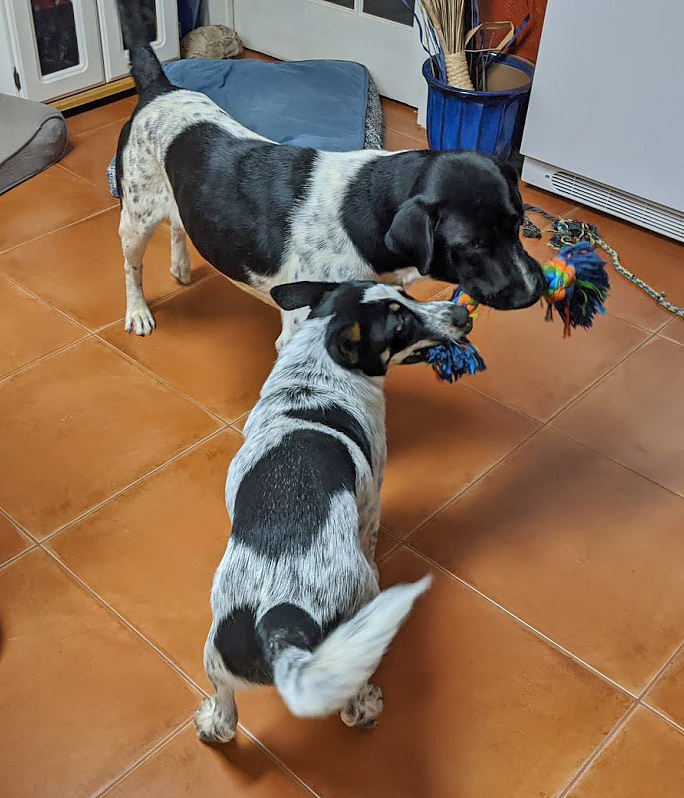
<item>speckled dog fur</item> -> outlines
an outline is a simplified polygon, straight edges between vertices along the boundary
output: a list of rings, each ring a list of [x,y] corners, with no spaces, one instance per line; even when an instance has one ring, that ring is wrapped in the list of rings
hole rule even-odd
[[[346,724],[371,727],[382,710],[382,691],[367,682],[416,597],[428,587],[424,581],[379,592],[375,552],[380,515],[380,494],[386,457],[384,375],[390,365],[405,362],[418,348],[456,340],[471,326],[466,311],[449,302],[417,302],[395,287],[368,283],[327,284],[302,282],[273,289],[282,308],[311,307],[310,317],[302,321],[290,342],[284,346],[244,429],[245,441],[230,465],[226,485],[226,503],[233,522],[231,537],[214,579],[211,597],[213,620],[205,648],[205,668],[217,694],[203,702],[194,721],[204,740],[226,741],[234,735],[238,717],[233,694],[236,688],[274,683],[293,713],[304,716],[325,715],[340,708]]]
[[[121,207],[120,233],[125,260],[127,304],[125,330],[148,336],[156,324],[143,295],[143,254],[153,230],[164,219],[171,220],[171,273],[184,285],[191,279],[185,236],[186,232],[204,259],[242,287],[268,302],[271,287],[296,280],[332,280],[369,279],[403,285],[426,276],[462,285],[477,302],[501,309],[521,308],[538,300],[545,285],[540,266],[524,251],[517,235],[524,212],[513,168],[490,157],[474,152],[388,151],[327,152],[271,142],[240,124],[203,94],[177,88],[169,82],[146,39],[138,0],[117,0],[139,98],[137,108],[119,136],[116,175]],[[301,312],[284,312],[280,345],[290,337]]]

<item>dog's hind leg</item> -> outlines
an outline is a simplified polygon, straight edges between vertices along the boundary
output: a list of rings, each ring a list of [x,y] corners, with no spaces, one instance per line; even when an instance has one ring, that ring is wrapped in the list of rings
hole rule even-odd
[[[214,634],[212,630],[205,646],[205,669],[215,691],[215,696],[203,699],[194,716],[194,724],[199,738],[206,742],[226,743],[234,738],[237,730],[238,714],[234,694],[237,679],[226,669],[219,651],[214,647]]]
[[[376,550],[380,520],[380,508],[378,496],[375,496],[368,501],[363,502],[359,508],[360,521],[359,534],[361,548],[367,560],[370,565],[377,580],[379,580],[379,571],[376,562]]]
[[[374,727],[384,707],[382,692],[378,686],[367,682],[362,688],[357,696],[350,700],[340,714],[342,720],[347,726],[363,729],[369,729]]]
[[[190,257],[187,245],[187,239],[184,227],[177,213],[174,213],[171,217],[171,261],[170,272],[177,281],[183,285],[188,285],[191,281],[191,270]]]
[[[159,220],[142,222],[139,216],[130,212],[126,200],[122,204],[119,232],[124,258],[126,298],[125,330],[142,336],[149,335],[154,330],[155,324],[152,314],[145,300],[143,289],[143,256],[149,240]]]

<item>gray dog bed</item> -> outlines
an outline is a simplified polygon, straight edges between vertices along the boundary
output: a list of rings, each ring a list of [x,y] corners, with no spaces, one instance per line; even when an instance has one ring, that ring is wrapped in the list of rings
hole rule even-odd
[[[61,159],[65,153],[68,140],[66,123],[60,112],[46,105],[21,98],[0,94],[0,194],[1,194],[40,172]]]

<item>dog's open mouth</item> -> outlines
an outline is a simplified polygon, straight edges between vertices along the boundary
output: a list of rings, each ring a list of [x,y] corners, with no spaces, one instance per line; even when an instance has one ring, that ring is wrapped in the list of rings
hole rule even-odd
[[[464,336],[456,340],[447,340],[418,349],[414,351],[404,359],[402,360],[402,364],[412,364],[429,362],[428,356],[428,352],[436,347],[444,346],[445,347],[470,345],[470,343],[466,336]]]

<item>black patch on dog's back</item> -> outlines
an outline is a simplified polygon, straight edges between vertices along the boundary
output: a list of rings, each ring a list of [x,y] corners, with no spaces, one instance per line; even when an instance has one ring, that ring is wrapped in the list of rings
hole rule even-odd
[[[355,493],[356,471],[350,452],[342,442],[325,433],[312,430],[297,430],[284,436],[278,445],[271,449],[259,459],[241,481],[234,503],[232,538],[259,554],[278,560],[285,553],[303,554],[308,550],[328,519],[331,500],[340,493]]]
[[[286,411],[285,415],[294,419],[322,424],[340,433],[357,445],[372,468],[371,451],[370,443],[361,423],[340,405],[334,404],[324,407],[293,409]]]
[[[257,633],[254,612],[247,608],[240,608],[220,621],[214,639],[214,645],[220,654],[227,669],[234,675],[256,684],[272,684],[273,678],[271,664],[263,650],[262,642]]]
[[[376,158],[363,165],[347,185],[342,204],[342,223],[352,241],[361,254],[373,267],[377,273],[384,273],[412,265],[388,250],[384,242],[384,237],[391,224],[398,205],[406,198],[419,191],[427,178],[430,164],[434,162],[436,153],[425,151],[411,151]]]
[[[306,190],[316,155],[316,150],[236,137],[215,123],[201,122],[190,126],[178,135],[167,150],[165,166],[185,229],[204,258],[229,277],[244,281],[247,277],[244,266],[259,275],[275,275],[280,268],[288,237],[291,216]]]

